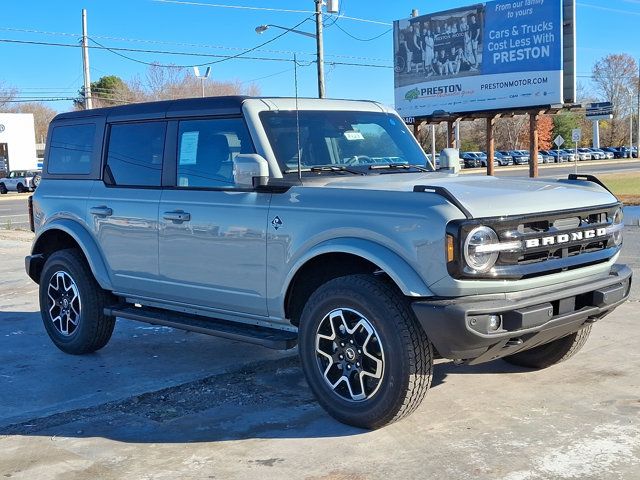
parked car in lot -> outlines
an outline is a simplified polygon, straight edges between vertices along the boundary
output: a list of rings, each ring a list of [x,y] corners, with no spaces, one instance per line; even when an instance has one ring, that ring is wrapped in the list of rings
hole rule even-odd
[[[514,164],[519,165],[529,164],[530,155],[528,151],[522,150],[512,150],[507,153],[513,158]]]
[[[628,152],[624,151],[622,148],[610,147],[603,147],[602,150],[613,155],[614,156],[611,158],[620,159],[628,158]]]
[[[325,410],[340,421],[362,428],[378,428],[408,416],[420,405],[429,388],[436,357],[474,364],[499,359],[531,369],[542,369],[572,357],[586,342],[593,325],[629,298],[632,271],[617,262],[623,241],[622,204],[596,179],[587,175],[535,180],[457,175],[458,151],[448,148],[439,160],[449,168],[437,172],[429,169],[422,149],[397,113],[375,102],[236,96],[186,99],[76,111],[58,115],[50,124],[42,181],[29,202],[29,217],[35,237],[25,264],[27,275],[39,285],[40,314],[48,336],[61,351],[76,355],[92,353],[108,345],[117,319],[142,321],[278,349],[298,348],[300,363],[309,387]],[[175,352],[189,349],[188,339]],[[47,361],[36,355],[29,362]],[[508,404],[509,390],[501,396]]]
[[[538,159],[540,164],[541,163],[553,163],[555,162],[555,158],[554,156],[550,154],[548,150],[539,150]]]
[[[494,157],[497,163],[501,166],[507,166],[512,165],[514,164],[512,155],[506,155],[499,151],[495,151],[494,153]]]
[[[37,187],[40,181],[41,175],[41,171],[11,171],[7,177],[0,179],[0,194],[5,194],[9,191],[15,191],[19,193],[34,191]]]
[[[603,160],[607,159],[607,153],[602,150],[598,148],[591,147],[587,149],[592,153],[592,159],[595,160]]]
[[[601,148],[593,148],[592,150],[597,152],[601,154],[601,156],[604,156],[604,159],[614,159],[614,153],[607,151]]]
[[[578,152],[579,160],[582,161],[592,160],[593,158],[592,152],[587,148],[578,148]]]
[[[570,162],[574,162],[578,160],[579,160],[579,152],[577,155],[575,149],[566,149],[562,150],[561,148],[561,152],[564,152],[567,156],[568,161]]]
[[[482,152],[461,152],[460,158],[465,162],[465,168],[474,168],[481,167],[483,162],[483,156]],[[484,162],[486,167],[486,157],[484,157]]]
[[[557,150],[546,150],[540,151],[544,154],[547,155],[552,158],[552,162],[549,163],[558,163],[567,162],[568,160],[568,156],[563,152],[556,149]]]

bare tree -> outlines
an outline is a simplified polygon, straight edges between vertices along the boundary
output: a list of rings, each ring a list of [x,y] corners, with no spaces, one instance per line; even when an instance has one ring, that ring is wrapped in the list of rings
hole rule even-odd
[[[521,115],[508,118],[500,118],[496,123],[494,136],[495,134],[496,145],[501,149],[521,149],[524,144],[528,143],[528,130],[529,120],[527,115]]]
[[[624,143],[625,135],[628,131],[627,125],[629,116],[634,112],[634,98],[637,86],[637,72],[638,66],[636,60],[628,54],[610,54],[596,62],[592,70],[593,80],[596,92],[601,100],[611,102],[613,106],[613,118],[604,133],[605,141],[610,145],[620,145]]]
[[[188,69],[177,67],[168,67],[157,65],[152,65],[147,70],[143,78],[136,77],[127,84],[132,96],[138,101],[166,100],[170,99],[198,97],[202,96],[202,87],[201,80],[192,75]],[[240,94],[259,95],[259,87],[253,83],[248,85],[239,81],[219,81],[212,79],[207,79],[204,84],[204,96],[236,95]]]
[[[18,90],[12,87],[8,86],[2,81],[0,81],[0,110],[6,111],[12,107],[13,107],[11,100],[15,98],[18,93]]]
[[[56,111],[45,104],[41,102],[30,102],[21,104],[13,110],[17,113],[30,113],[34,115],[35,139],[37,143],[44,143],[46,139],[49,124],[57,113]]]

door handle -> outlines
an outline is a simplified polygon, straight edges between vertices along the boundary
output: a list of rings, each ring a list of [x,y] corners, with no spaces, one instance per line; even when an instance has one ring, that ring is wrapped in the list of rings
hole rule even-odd
[[[165,220],[169,220],[175,223],[180,223],[190,221],[190,213],[182,211],[172,211],[168,212],[164,212],[163,217]]]
[[[99,206],[97,207],[91,207],[89,211],[90,211],[91,214],[96,216],[103,217],[111,216],[113,213],[112,209],[106,206]]]

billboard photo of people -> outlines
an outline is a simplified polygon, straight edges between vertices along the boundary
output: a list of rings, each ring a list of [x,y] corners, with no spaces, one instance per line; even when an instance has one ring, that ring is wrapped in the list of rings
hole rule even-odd
[[[427,78],[432,79],[449,78],[479,74],[482,57],[482,33],[481,29],[484,7],[481,5],[470,8],[460,9],[439,14],[398,21],[398,28],[394,31],[395,39],[394,57],[395,79],[396,87],[412,84]]]
[[[396,110],[405,117],[429,116],[435,113],[452,113],[555,104],[562,102],[562,0],[496,0],[485,3],[401,20],[394,22],[394,77]]]

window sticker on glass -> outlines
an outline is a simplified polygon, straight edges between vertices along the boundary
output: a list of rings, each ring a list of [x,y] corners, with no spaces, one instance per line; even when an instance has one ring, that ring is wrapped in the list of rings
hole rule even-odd
[[[350,130],[352,131],[345,131],[344,133],[344,137],[348,140],[352,141],[357,140],[364,140],[362,133],[354,130]]]
[[[179,165],[195,165],[196,163],[198,145],[199,131],[194,131],[190,132],[184,132],[181,137],[179,159]]]

